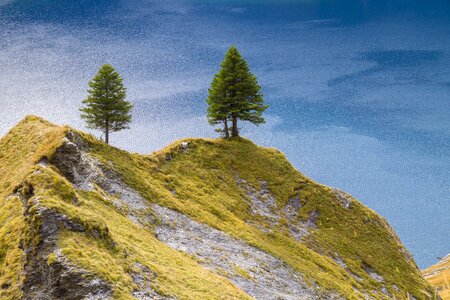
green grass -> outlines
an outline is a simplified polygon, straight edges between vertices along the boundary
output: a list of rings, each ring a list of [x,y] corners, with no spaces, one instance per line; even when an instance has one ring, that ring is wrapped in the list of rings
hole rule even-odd
[[[381,217],[355,200],[350,209],[342,208],[330,189],[311,180],[292,167],[283,154],[277,150],[259,147],[247,140],[241,139],[226,140],[188,139],[190,149],[182,152],[179,141],[158,152],[147,155],[132,154],[107,145],[84,133],[79,133],[87,144],[90,153],[121,176],[122,180],[148,200],[184,213],[193,219],[223,231],[279,258],[296,270],[304,274],[309,282],[315,282],[326,289],[336,291],[349,299],[362,299],[355,288],[370,294],[377,299],[388,299],[379,292],[381,285],[369,277],[363,267],[368,266],[384,277],[386,286],[397,299],[405,299],[407,291],[418,299],[428,299],[431,288],[422,278],[414,262],[405,259],[404,249],[392,230]],[[202,268],[194,258],[171,249],[154,238],[151,227],[145,228],[136,225],[112,205],[101,189],[85,192],[77,190],[53,168],[34,167],[35,162],[44,156],[51,157],[67,129],[56,127],[32,116],[23,122],[0,142],[0,166],[16,174],[0,179],[0,183],[5,186],[1,201],[5,202],[0,211],[0,222],[7,224],[0,231],[0,252],[0,283],[11,282],[11,287],[3,295],[19,295],[20,262],[21,250],[17,248],[20,239],[15,235],[6,236],[4,232],[18,230],[26,234],[26,225],[21,215],[19,199],[4,200],[23,180],[34,187],[35,194],[41,196],[41,204],[65,214],[88,229],[86,233],[60,232],[59,243],[64,255],[74,262],[113,284],[117,299],[130,299],[130,293],[134,287],[129,274],[137,261],[155,271],[154,288],[161,293],[183,299],[245,299],[249,296],[239,290],[222,274],[215,274]],[[303,244],[287,235],[286,218],[267,235],[251,223],[269,227],[262,219],[251,215],[245,193],[235,182],[240,177],[258,189],[261,181],[267,181],[280,211],[290,199],[298,194],[303,205],[299,212],[300,218],[306,219],[311,211],[318,211],[317,228]],[[338,254],[352,273],[364,279],[362,283],[357,280],[331,259]],[[9,255],[16,271],[5,271],[5,255]],[[34,142],[23,145],[18,142],[30,135]],[[12,151],[20,151],[20,162],[14,161]],[[40,168],[40,172],[30,174],[35,168]],[[101,239],[97,237],[93,232],[101,232]],[[248,277],[235,269],[235,273]],[[395,291],[394,284],[401,290]]]

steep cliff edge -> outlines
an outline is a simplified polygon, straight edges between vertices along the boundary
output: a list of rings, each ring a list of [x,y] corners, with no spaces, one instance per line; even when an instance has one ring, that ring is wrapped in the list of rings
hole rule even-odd
[[[132,154],[107,145],[84,133],[54,125],[32,115],[21,122],[0,140],[0,299],[313,299],[433,299],[433,290],[422,277],[413,260],[385,220],[344,192],[318,184],[294,169],[280,151],[259,147],[244,139],[226,140],[191,139],[179,141],[160,151],[149,155]]]

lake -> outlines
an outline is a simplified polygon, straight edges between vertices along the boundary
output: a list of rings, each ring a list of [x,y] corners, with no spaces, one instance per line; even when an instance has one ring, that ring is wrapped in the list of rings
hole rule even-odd
[[[215,137],[214,129],[208,125],[205,114],[207,89],[228,47],[233,44],[237,46],[261,84],[266,101],[270,106],[266,113],[266,124],[258,127],[243,123],[242,134],[261,145],[280,148],[300,171],[315,180],[347,191],[388,220],[421,267],[430,265],[450,251],[450,1],[396,1],[386,0],[316,1],[312,0],[294,1],[236,1],[72,0],[0,0],[0,135],[28,114],[36,114],[58,123],[65,123],[86,131],[77,111],[86,95],[87,84],[102,63],[111,63],[123,77],[128,90],[128,99],[134,103],[134,118],[131,129],[111,136],[111,144],[131,151],[146,153],[159,149],[176,139],[184,137]]]

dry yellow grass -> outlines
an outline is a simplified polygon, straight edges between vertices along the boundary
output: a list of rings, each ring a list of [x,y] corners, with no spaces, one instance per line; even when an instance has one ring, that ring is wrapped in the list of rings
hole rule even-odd
[[[2,288],[0,290],[0,299],[18,299],[22,296],[19,287],[22,280],[22,260],[23,250],[18,246],[21,240],[27,233],[27,229],[24,218],[22,208],[22,203],[15,197],[8,197],[17,186],[21,184],[28,174],[31,168],[43,157],[58,147],[62,142],[67,129],[66,127],[58,127],[40,118],[33,116],[28,116],[15,127],[4,137],[0,139],[0,284]]]
[[[450,300],[450,254],[449,254],[436,264],[422,271],[424,276],[436,289],[439,294],[443,300]]]
[[[396,299],[407,299],[409,294],[420,300],[430,299],[432,288],[422,277],[413,260],[409,259],[394,232],[381,217],[354,199],[350,208],[344,208],[337,199],[333,190],[311,180],[292,167],[283,154],[277,150],[262,148],[244,139],[223,140],[219,139],[189,139],[189,151],[180,150],[180,141],[152,155],[132,154],[110,146],[89,135],[78,132],[91,155],[119,174],[126,184],[137,191],[150,203],[156,203],[179,211],[195,220],[223,231],[277,257],[305,276],[308,281],[316,283],[324,289],[335,291],[348,299],[362,299],[365,292],[375,299],[391,299],[380,291],[383,284]],[[28,235],[30,224],[23,218],[22,205],[18,198],[10,196],[19,184],[31,185],[42,205],[65,215],[88,229],[94,229],[103,235],[99,240],[86,234],[64,231],[59,233],[58,242],[63,254],[72,261],[113,284],[115,299],[131,299],[133,284],[129,274],[135,262],[148,266],[157,276],[153,286],[159,293],[182,299],[249,299],[247,294],[235,286],[221,274],[216,274],[205,269],[193,258],[170,248],[155,238],[151,228],[143,229],[135,224],[109,202],[100,188],[88,192],[75,189],[53,166],[45,168],[35,164],[45,156],[50,159],[63,140],[68,128],[56,126],[36,117],[28,117],[0,141],[0,288],[0,299],[20,299],[22,274],[20,239]],[[246,196],[236,182],[236,175],[257,187],[261,181],[267,182],[280,211],[292,197],[298,196],[303,201],[298,217],[305,221],[311,212],[318,211],[317,228],[303,243],[296,242],[287,232],[285,221],[267,233],[250,224],[268,225],[249,213]],[[369,276],[364,267],[369,267],[385,278],[381,284]],[[332,259],[337,254],[347,266],[348,272]],[[110,239],[115,240],[116,246],[111,248]],[[234,269],[238,273],[246,278],[242,270]],[[55,257],[49,256],[48,263],[52,263]],[[76,195],[78,203],[72,201]]]

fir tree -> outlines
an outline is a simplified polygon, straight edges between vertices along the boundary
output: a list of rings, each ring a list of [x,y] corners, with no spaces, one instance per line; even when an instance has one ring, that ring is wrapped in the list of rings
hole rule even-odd
[[[208,105],[208,117],[209,123],[213,125],[220,124],[224,125],[223,133],[226,138],[229,138],[229,131],[228,122],[231,121],[231,136],[235,137],[239,136],[238,120],[248,121],[256,125],[264,123],[265,121],[262,114],[268,107],[264,102],[256,77],[250,71],[247,63],[240,54],[234,45],[228,51],[221,65],[221,69],[215,76],[211,84],[207,101]]]
[[[126,89],[123,85],[123,80],[111,65],[106,64],[101,66],[97,74],[89,83],[90,89],[88,90],[89,96],[83,102],[86,106],[80,109],[82,118],[86,121],[88,128],[99,129],[104,133],[106,143],[109,143],[109,133],[118,131],[129,128],[128,125],[131,121],[131,114],[132,104],[125,100],[126,94]]]
[[[225,100],[226,96],[224,87],[223,86],[223,82],[218,73],[213,79],[211,86],[209,90],[209,97],[207,98],[208,108],[208,120],[211,125],[223,124],[224,128],[222,129],[216,129],[216,131],[222,133],[225,138],[229,138],[230,134],[228,123],[229,117],[230,115],[228,105]]]

